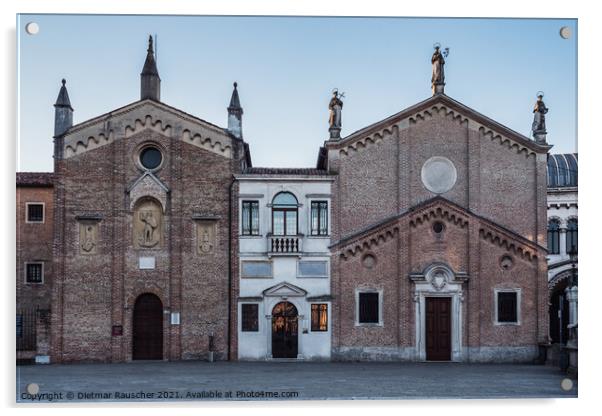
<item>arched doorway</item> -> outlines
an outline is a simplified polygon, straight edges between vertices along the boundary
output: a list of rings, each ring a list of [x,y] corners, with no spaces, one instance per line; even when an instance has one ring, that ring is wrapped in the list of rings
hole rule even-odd
[[[296,307],[291,302],[279,302],[273,309],[272,314],[272,358],[297,358],[298,352],[298,312]]]
[[[136,299],[133,316],[133,354],[132,358],[135,360],[159,360],[163,359],[163,306],[161,300],[154,294],[147,293],[141,295]]]
[[[550,322],[549,327],[551,342],[553,344],[566,344],[568,340],[569,308],[569,304],[565,293],[568,283],[568,274],[555,279],[554,285],[550,289],[550,305],[549,310]]]

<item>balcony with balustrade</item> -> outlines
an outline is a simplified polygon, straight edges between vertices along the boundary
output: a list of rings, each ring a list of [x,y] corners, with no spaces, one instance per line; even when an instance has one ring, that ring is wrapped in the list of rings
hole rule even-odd
[[[267,253],[271,256],[275,255],[282,256],[290,255],[301,256],[302,252],[302,247],[303,235],[299,234],[295,235],[275,235],[269,234],[267,237]]]

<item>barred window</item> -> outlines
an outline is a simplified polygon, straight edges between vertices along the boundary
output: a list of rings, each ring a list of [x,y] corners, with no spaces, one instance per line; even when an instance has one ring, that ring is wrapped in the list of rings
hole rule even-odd
[[[547,230],[548,248],[549,254],[559,254],[559,233],[560,225],[558,220],[553,219],[548,222],[548,232]]]
[[[379,323],[379,293],[369,292],[371,293],[359,293],[359,323]]]
[[[517,302],[517,292],[497,292],[497,322],[502,323],[518,323]]]
[[[27,203],[26,207],[27,209],[27,222],[44,222],[44,205],[40,203]]]
[[[242,332],[258,332],[258,304],[242,304]]]
[[[43,263],[26,263],[26,283],[43,283]]]
[[[328,235],[328,201],[311,201],[311,235],[318,236],[324,236]]]
[[[311,331],[313,332],[328,331],[328,304],[311,304]]]
[[[242,201],[242,235],[259,235],[259,201]]]

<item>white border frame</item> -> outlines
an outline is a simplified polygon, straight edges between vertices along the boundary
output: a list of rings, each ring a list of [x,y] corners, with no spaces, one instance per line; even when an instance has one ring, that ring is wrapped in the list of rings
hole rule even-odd
[[[45,202],[37,202],[31,201],[25,203],[25,223],[32,224],[44,224],[45,222],[46,217]],[[28,219],[29,207],[31,205],[42,205],[43,215],[42,221],[31,221]]]
[[[494,304],[493,317],[493,324],[496,326],[522,326],[521,317],[521,311],[522,293],[521,288],[502,288],[496,287],[493,289],[494,293],[494,299],[493,306]],[[517,293],[517,298],[516,309],[517,321],[515,322],[498,322],[498,293]]]
[[[355,288],[355,318],[354,327],[384,327],[383,312],[383,302],[384,298],[383,293],[383,288],[379,289],[366,287],[364,288]],[[378,319],[379,317],[378,323],[363,323],[359,322],[359,312],[360,314],[359,297],[360,293],[378,293],[379,297],[378,304]]]

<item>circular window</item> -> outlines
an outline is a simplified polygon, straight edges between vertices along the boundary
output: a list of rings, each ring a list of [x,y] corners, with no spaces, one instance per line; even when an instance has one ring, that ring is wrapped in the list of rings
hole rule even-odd
[[[447,158],[438,156],[434,156],[427,160],[424,164],[421,171],[421,179],[426,189],[436,194],[442,194],[452,189],[456,182],[457,176],[457,172],[453,163]]]
[[[141,151],[140,156],[140,162],[143,167],[149,170],[155,169],[161,165],[162,159],[162,154],[157,148],[153,147],[146,147]]]
[[[444,226],[442,222],[441,222],[438,221],[433,224],[432,228],[435,233],[438,234],[442,233],[444,229]]]

